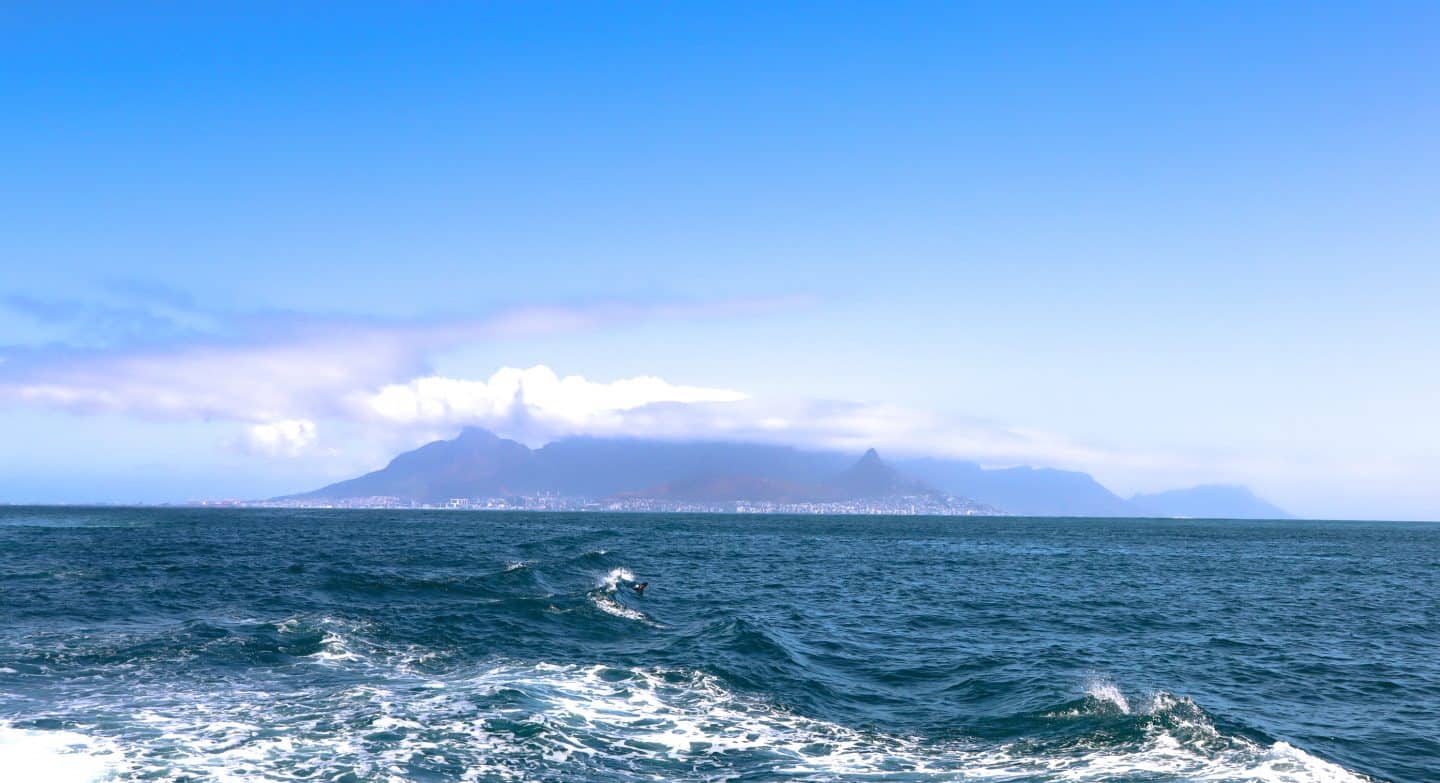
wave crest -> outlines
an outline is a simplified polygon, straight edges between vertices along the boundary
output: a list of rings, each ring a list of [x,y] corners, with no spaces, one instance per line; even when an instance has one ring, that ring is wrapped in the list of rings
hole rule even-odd
[[[362,779],[529,780],[540,770],[551,779],[623,780],[644,779],[969,779],[1094,783],[1119,779],[1233,781],[1276,783],[1358,783],[1365,779],[1282,742],[1267,745],[1217,733],[1204,743],[1158,718],[1190,711],[1188,699],[1151,699],[1155,712],[1124,717],[1147,722],[1148,729],[1138,741],[1108,741],[1101,735],[1055,747],[1028,740],[999,744],[970,740],[935,741],[855,728],[801,715],[765,699],[733,692],[711,675],[697,671],[572,665],[504,663],[476,672],[431,678],[401,669],[364,685],[302,693],[249,693],[226,688],[204,693],[147,692],[133,708],[145,729],[113,740],[126,748],[125,771],[143,780],[247,779],[291,780],[357,777]],[[62,781],[93,780],[118,768],[99,749],[108,743],[57,731],[36,747],[39,759],[65,763],[75,754],[73,777],[47,777]],[[1195,720],[1209,721],[1197,706]]]

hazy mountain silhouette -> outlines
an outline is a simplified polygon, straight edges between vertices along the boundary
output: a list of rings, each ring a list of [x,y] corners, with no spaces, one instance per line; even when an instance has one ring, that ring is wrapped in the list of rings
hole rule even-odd
[[[912,494],[936,494],[936,491],[912,479],[905,478],[895,469],[881,460],[876,450],[872,448],[865,452],[861,459],[830,482],[830,486],[843,499],[871,498]]]
[[[899,470],[943,491],[971,498],[1003,509],[1012,514],[1035,516],[1134,516],[1140,513],[1135,507],[1100,484],[1086,473],[1046,468],[1018,467],[988,470],[971,461],[926,458],[899,462]]]
[[[1041,468],[986,469],[971,461],[915,458],[890,465],[872,448],[857,460],[844,454],[761,444],[726,442],[674,442],[640,439],[575,437],[563,439],[535,449],[471,426],[451,440],[436,441],[395,457],[385,468],[286,499],[319,501],[388,496],[423,503],[442,503],[451,498],[483,498],[547,493],[576,498],[642,497],[691,502],[763,501],[781,503],[826,502],[901,496],[948,495],[965,498],[1014,514],[1045,516],[1182,516],[1285,517],[1285,513],[1240,487],[1204,487],[1136,497],[1131,502],[1119,497],[1084,473]]]
[[[1174,490],[1150,494],[1137,494],[1130,500],[1142,513],[1174,517],[1239,519],[1288,519],[1291,515],[1276,506],[1258,497],[1246,487],[1229,485],[1202,485],[1191,488]]]
[[[501,496],[538,491],[546,488],[543,473],[532,450],[520,443],[499,437],[485,430],[471,427],[465,429],[453,440],[433,442],[395,457],[385,468],[296,497],[307,498],[344,498],[378,496],[393,496],[425,502],[434,502],[452,497]]]
[[[804,482],[792,474],[789,480],[750,473],[735,473],[738,465],[727,465],[724,472],[696,476],[622,494],[630,496],[690,502],[763,501],[781,503],[822,503],[922,495],[940,496],[944,493],[902,476],[882,460],[874,449],[870,449],[855,463],[837,474],[816,481]],[[816,461],[807,473],[822,469],[818,455],[795,452]]]
[[[553,442],[535,451],[553,489],[562,494],[581,497],[601,497],[671,484],[691,486],[698,493],[702,484],[726,478],[737,482],[742,478],[753,484],[763,480],[777,486],[788,485],[806,486],[820,483],[839,472],[853,459],[837,453],[809,452],[787,447],[733,442],[674,442],[642,439],[574,437]]]
[[[708,497],[717,493],[720,479],[727,476],[734,487],[748,486],[747,493],[777,498],[791,494],[785,487],[808,487],[822,483],[846,465],[844,455],[801,451],[792,448],[753,444],[716,442],[681,443],[634,439],[568,438],[534,449],[474,427],[465,429],[454,440],[436,441],[396,457],[383,469],[285,499],[338,499],[379,496],[392,496],[424,503],[436,503],[458,497],[496,497],[545,492],[574,497],[604,497],[664,486],[676,493]]]
[[[818,489],[814,486],[788,482],[757,476],[735,475],[710,475],[663,483],[631,492],[617,493],[618,497],[641,497],[691,503],[722,503],[736,501],[787,503],[814,502]]]

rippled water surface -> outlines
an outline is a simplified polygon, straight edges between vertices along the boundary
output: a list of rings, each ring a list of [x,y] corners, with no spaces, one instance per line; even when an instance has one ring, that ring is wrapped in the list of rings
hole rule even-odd
[[[1440,781],[1440,525],[1280,522],[551,515],[415,512],[0,508],[0,780],[290,781],[691,780],[1282,781]],[[650,583],[643,597],[627,587],[633,579]]]

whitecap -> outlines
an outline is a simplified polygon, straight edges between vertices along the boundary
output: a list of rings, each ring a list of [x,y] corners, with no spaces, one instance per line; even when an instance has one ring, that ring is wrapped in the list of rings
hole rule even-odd
[[[1130,714],[1132,710],[1129,701],[1117,685],[1107,680],[1097,678],[1093,678],[1085,684],[1085,691],[1086,695],[1098,701],[1109,705],[1123,714]]]
[[[506,662],[441,676],[413,674],[397,662],[372,661],[364,685],[275,690],[229,687],[177,692],[173,683],[142,690],[119,713],[145,727],[116,738],[126,752],[125,772],[146,780],[323,780],[347,775],[367,780],[408,780],[422,769],[446,768],[433,778],[483,780],[771,779],[830,780],[842,779],[1035,781],[1089,783],[1127,779],[1281,783],[1361,783],[1362,777],[1282,742],[1267,744],[1217,733],[1200,738],[1172,718],[1172,711],[1207,727],[1210,720],[1187,699],[1160,693],[1128,707],[1165,713],[1165,720],[1137,718],[1145,733],[1135,741],[1084,743],[1050,751],[1033,741],[998,743],[961,739],[937,741],[894,733],[866,731],[796,713],[762,697],[733,692],[714,676],[690,670]],[[51,767],[13,766],[0,754],[0,769],[40,769],[46,773],[16,778],[59,781],[101,780],[112,769],[98,744],[83,736],[51,732],[57,736],[42,759],[78,754],[74,777],[51,775]]]
[[[112,779],[119,771],[123,759],[113,748],[98,740],[76,732],[21,729],[0,722],[0,767],[8,780],[27,781],[46,781],[50,783],[88,783]]]
[[[635,582],[635,575],[628,569],[622,567],[618,567],[613,569],[599,579],[596,586],[613,592],[618,589],[619,585],[626,582]]]

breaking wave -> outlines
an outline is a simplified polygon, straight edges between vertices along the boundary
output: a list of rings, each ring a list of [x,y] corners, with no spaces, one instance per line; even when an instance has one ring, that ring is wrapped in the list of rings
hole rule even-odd
[[[1139,718],[1124,711],[1106,730],[1044,742],[1025,740],[996,744],[964,739],[940,741],[849,727],[805,716],[760,696],[736,694],[711,675],[687,670],[501,662],[472,673],[427,677],[401,666],[365,684],[256,692],[227,687],[208,692],[141,689],[131,705],[135,722],[127,729],[91,729],[107,736],[6,727],[0,730],[0,763],[8,770],[35,770],[35,778],[61,781],[122,780],[385,780],[455,779],[472,781],[680,779],[909,780],[1069,781],[1083,783],[1127,779],[1302,783],[1358,783],[1365,779],[1282,742],[1264,743],[1221,733],[1202,709],[1185,699],[1157,693]],[[1113,713],[1117,688],[1084,701]],[[118,727],[121,717],[94,703],[97,725]]]

